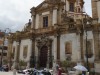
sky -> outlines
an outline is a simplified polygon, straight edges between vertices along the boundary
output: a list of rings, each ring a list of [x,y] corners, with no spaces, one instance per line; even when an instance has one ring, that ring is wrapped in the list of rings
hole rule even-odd
[[[4,29],[9,28],[12,32],[22,30],[27,22],[30,20],[28,19],[31,19],[30,9],[34,6],[36,6],[40,4],[43,0],[0,0],[0,30],[6,30]],[[88,14],[91,16],[91,0],[83,0],[85,1],[85,5],[83,6],[85,6],[85,10],[87,13]]]

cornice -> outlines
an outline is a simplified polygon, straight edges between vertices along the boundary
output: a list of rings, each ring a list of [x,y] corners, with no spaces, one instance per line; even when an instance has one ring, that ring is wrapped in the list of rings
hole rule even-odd
[[[67,1],[75,3],[77,1],[75,0],[69,0]]]
[[[63,2],[51,3],[53,2],[44,2],[40,4],[40,5],[36,7],[34,11],[36,12],[34,13],[38,13],[46,11],[50,11],[56,8],[58,9],[59,8],[65,5],[65,3]],[[43,6],[43,4],[44,4],[44,5]]]

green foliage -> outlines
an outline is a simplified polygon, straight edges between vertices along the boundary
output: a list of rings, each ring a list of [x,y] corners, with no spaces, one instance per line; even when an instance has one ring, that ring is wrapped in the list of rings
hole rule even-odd
[[[26,66],[27,64],[28,63],[22,60],[19,61],[19,66]]]
[[[61,62],[61,66],[64,67],[69,67],[71,63],[70,61],[65,60]]]
[[[77,74],[80,75],[82,75],[82,73]]]

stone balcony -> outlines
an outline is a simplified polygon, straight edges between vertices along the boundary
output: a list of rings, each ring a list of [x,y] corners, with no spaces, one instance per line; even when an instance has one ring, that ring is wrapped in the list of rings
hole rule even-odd
[[[43,28],[34,29],[33,33],[37,34],[50,32],[54,31],[54,26],[52,26]]]

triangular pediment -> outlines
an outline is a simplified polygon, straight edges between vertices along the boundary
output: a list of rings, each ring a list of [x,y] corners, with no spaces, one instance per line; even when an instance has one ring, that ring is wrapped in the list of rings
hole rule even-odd
[[[36,7],[36,10],[40,10],[48,8],[50,5],[50,4],[44,1],[45,2],[43,2]]]
[[[36,7],[31,8],[31,13],[33,11],[37,12],[44,11],[45,9],[45,11],[52,8],[52,9],[59,6],[63,6],[64,4],[65,3],[59,0],[55,1],[56,0],[51,0],[49,1],[44,1]]]

